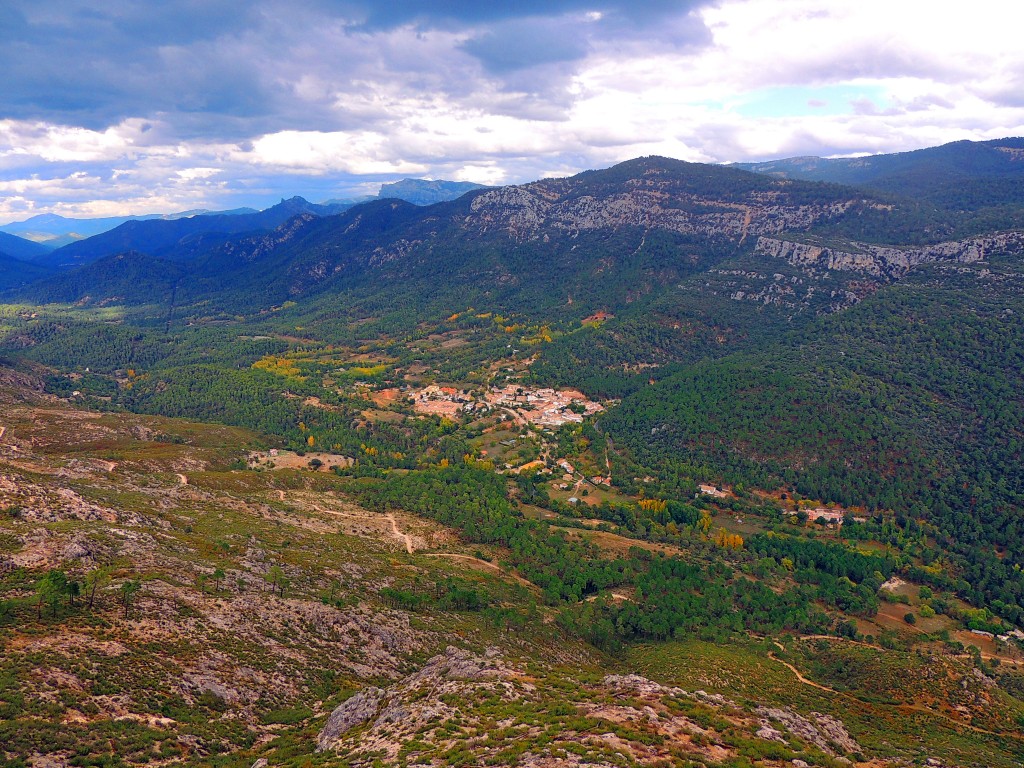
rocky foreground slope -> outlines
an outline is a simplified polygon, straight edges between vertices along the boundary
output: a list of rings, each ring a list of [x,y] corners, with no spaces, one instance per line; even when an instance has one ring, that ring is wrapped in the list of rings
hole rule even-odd
[[[245,431],[164,419],[83,411],[42,393],[33,376],[3,372],[0,396],[0,766],[136,765],[521,765],[526,766],[903,765],[931,758],[933,765],[1012,765],[1021,744],[1002,724],[1006,695],[957,657],[931,659],[928,679],[948,681],[948,691],[932,705],[910,697],[885,706],[799,675],[795,666],[813,641],[842,654],[843,640],[755,639],[726,648],[699,642],[634,648],[621,658],[609,658],[564,632],[530,588],[466,550],[450,530],[409,516],[376,515],[347,500],[334,475],[306,470],[241,470],[236,462],[261,441]],[[411,611],[394,607],[390,589],[440,593],[452,585],[486,594],[490,608],[478,612],[436,604]],[[49,600],[36,587],[56,569],[81,586],[77,598]]]

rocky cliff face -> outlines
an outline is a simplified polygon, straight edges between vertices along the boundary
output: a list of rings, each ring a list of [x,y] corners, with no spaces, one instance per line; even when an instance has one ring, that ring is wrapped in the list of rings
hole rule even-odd
[[[634,226],[649,229],[664,229],[679,233],[723,237],[740,242],[749,236],[777,234],[790,229],[805,229],[820,221],[840,215],[848,209],[853,200],[820,204],[797,204],[789,200],[784,188],[773,191],[752,191],[733,200],[682,192],[669,181],[657,179],[636,179],[624,185],[620,190],[608,195],[577,195],[564,181],[543,182],[491,190],[474,197],[463,227],[485,231],[505,231],[516,240],[528,240],[544,229],[571,233],[596,229]]]
[[[1008,232],[920,247],[898,247],[880,246],[861,243],[851,243],[843,249],[763,236],[758,239],[754,253],[784,260],[795,266],[816,269],[857,272],[888,280],[897,280],[918,265],[937,262],[973,263],[984,260],[987,255],[1002,253],[1019,253],[1024,251],[1024,233]]]
[[[279,226],[273,232],[249,237],[239,241],[229,241],[220,248],[220,253],[243,262],[254,262],[279,247],[290,242],[299,235],[308,224],[318,219],[316,215],[306,212],[295,216]]]

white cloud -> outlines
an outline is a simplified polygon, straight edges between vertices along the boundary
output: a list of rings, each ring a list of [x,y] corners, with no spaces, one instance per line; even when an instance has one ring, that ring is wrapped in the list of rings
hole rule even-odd
[[[342,172],[357,175],[384,174],[423,174],[428,172],[428,166],[409,162],[397,157],[388,157],[386,136],[368,132],[335,132],[284,131],[264,136],[254,142],[252,152],[246,154],[253,162],[284,169],[294,169],[313,175]]]
[[[190,182],[199,179],[208,179],[220,173],[222,169],[209,167],[195,167],[178,170],[175,174],[182,182]]]
[[[489,186],[500,186],[506,181],[506,170],[494,164],[488,165],[467,165],[451,173],[451,179],[457,181],[467,181]]]

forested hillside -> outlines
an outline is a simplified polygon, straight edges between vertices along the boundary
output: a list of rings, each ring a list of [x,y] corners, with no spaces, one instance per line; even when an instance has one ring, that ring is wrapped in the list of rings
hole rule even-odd
[[[852,158],[801,157],[756,163],[742,163],[738,167],[773,177],[823,181],[860,187],[896,200],[916,200],[927,209],[939,210],[960,220],[960,231],[974,234],[995,229],[1022,226],[1021,207],[1024,202],[1024,182],[1021,165],[1024,139],[1017,137],[980,142],[960,141],[941,146],[902,153]]]
[[[666,479],[693,473],[747,487],[784,487],[799,495],[872,510],[894,510],[905,525],[928,524],[943,549],[957,552],[961,591],[979,602],[1009,604],[1008,615],[1018,620],[1023,585],[1016,565],[1023,555],[1017,534],[1024,495],[1020,465],[1024,443],[1024,409],[1020,394],[1024,385],[1024,282],[1020,261],[970,269],[932,267],[881,291],[846,312],[825,317],[758,351],[690,366],[626,400],[601,422],[618,443],[629,447],[629,457]],[[623,467],[624,475],[637,474],[639,468]]]

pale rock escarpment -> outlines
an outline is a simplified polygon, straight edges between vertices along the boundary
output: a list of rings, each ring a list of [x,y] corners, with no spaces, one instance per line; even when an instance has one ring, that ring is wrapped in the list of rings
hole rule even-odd
[[[816,205],[791,204],[785,201],[783,193],[768,192],[750,195],[745,202],[730,202],[693,194],[681,194],[653,180],[635,184],[625,191],[600,197],[589,195],[564,195],[555,183],[540,182],[526,186],[498,188],[474,197],[464,226],[485,231],[504,230],[515,240],[526,240],[536,235],[542,227],[571,234],[584,231],[634,226],[649,229],[662,229],[684,234],[698,234],[740,241],[749,236],[780,233],[789,229],[804,229],[819,221],[841,215],[854,201]]]
[[[814,269],[857,272],[889,280],[899,279],[915,267],[924,264],[941,262],[972,263],[984,260],[987,255],[1002,253],[1019,253],[1024,251],[1024,232],[1008,232],[917,247],[894,247],[851,242],[844,248],[827,246],[763,236],[758,239],[755,249],[756,253],[784,260],[795,266]]]

